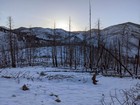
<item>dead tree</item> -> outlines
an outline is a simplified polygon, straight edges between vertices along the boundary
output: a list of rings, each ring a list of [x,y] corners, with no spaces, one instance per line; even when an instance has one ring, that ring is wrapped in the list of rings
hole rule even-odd
[[[1,65],[0,63],[1,66],[0,67],[7,67],[8,66],[7,57],[7,56],[4,46],[2,44],[1,49]]]
[[[55,22],[54,25],[53,35],[53,39],[52,52],[52,60],[53,66],[58,67],[57,56],[57,52],[56,43],[56,39],[55,26]]]
[[[109,55],[110,53],[110,57],[111,56],[124,68],[130,75],[131,76],[133,77],[133,74],[127,69],[128,68],[124,66],[126,65],[122,65],[124,64],[120,61],[122,60],[120,60],[114,55],[106,48],[104,47],[106,46],[102,45],[101,46]]]
[[[92,34],[91,29],[91,20],[92,22],[91,17],[91,5],[90,0],[89,1],[89,28],[90,42],[90,47],[89,60],[89,67],[91,70],[92,72],[93,66],[93,51],[94,45],[92,43],[91,37],[92,39],[91,34]]]
[[[102,40],[101,42],[101,38],[100,27],[100,20],[98,20],[98,34],[97,32],[98,45],[97,54],[98,54],[96,66],[98,67],[99,66],[99,62],[101,66],[102,63],[101,58],[102,60],[103,50],[101,46],[100,48],[100,44],[104,43],[103,42]],[[100,62],[101,61],[101,64]]]
[[[88,60],[88,56],[87,51],[88,53],[88,49],[87,45],[88,47],[87,42],[87,33],[85,28],[85,33],[83,35],[83,39],[84,37],[83,42],[82,48],[83,50],[83,58],[84,60],[83,65],[86,71],[87,71]]]
[[[71,43],[71,39],[70,41],[71,37],[71,17],[69,17],[69,48],[68,46],[69,52],[69,65],[71,70],[73,63],[72,61],[73,57],[73,51]]]
[[[137,52],[138,50],[136,57],[136,64],[135,75],[137,75],[139,66],[139,60],[140,52],[139,54],[140,46],[140,39],[139,41],[138,47]]]
[[[119,38],[118,40],[118,47],[119,51],[118,49],[119,53],[119,61],[122,62],[121,53],[121,46]],[[122,66],[119,62],[120,66],[119,64],[119,73],[121,77],[122,75]]]
[[[14,41],[14,39],[15,41],[14,36],[12,32],[12,17],[8,17],[8,21],[9,31],[8,37],[9,35],[9,45],[10,53],[11,61],[11,65],[12,67],[16,67],[16,61],[15,52]]]
[[[98,80],[96,80],[96,73],[94,73],[92,79],[93,84],[96,85],[97,85]]]
[[[34,64],[34,58],[35,48],[36,46],[34,44],[33,39],[34,41],[34,36],[32,28],[30,26],[28,36],[27,44],[26,48],[27,46],[26,52],[27,56],[26,54],[27,57],[28,65],[31,66]]]

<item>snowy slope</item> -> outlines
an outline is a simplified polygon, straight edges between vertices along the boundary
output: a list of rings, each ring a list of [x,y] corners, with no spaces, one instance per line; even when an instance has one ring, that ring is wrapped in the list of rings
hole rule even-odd
[[[122,53],[126,53],[126,47],[128,46],[129,52],[129,56],[134,56],[137,52],[138,42],[140,38],[140,25],[129,22],[125,23],[112,26],[109,27],[102,30],[102,38],[104,41],[107,47],[111,46],[110,45],[114,46],[118,46],[119,41],[120,43],[123,48],[122,51],[123,49]],[[127,44],[128,41],[128,45]]]
[[[8,37],[7,34],[3,32],[0,32],[0,47],[7,48],[5,46],[9,47],[8,46],[8,39],[7,41]]]
[[[137,53],[138,42],[140,38],[140,25],[135,23],[127,22],[128,23],[124,23],[108,27],[104,29],[100,30],[101,36],[100,35],[100,40],[104,42],[105,46],[108,47],[112,46],[114,49],[114,46],[118,47],[118,46],[119,41],[122,47],[122,53],[125,54],[126,54],[126,49],[128,46],[129,56],[135,56]],[[20,27],[22,28],[15,29],[15,31],[25,33],[27,33],[27,35],[32,35],[35,37],[32,37],[37,39],[37,41],[41,41],[38,43],[45,43],[48,41],[52,41],[54,37],[56,37],[56,40],[63,43],[68,43],[70,39],[71,42],[79,42],[77,43],[84,41],[82,40],[87,40],[87,43],[90,44],[94,44],[94,46],[98,46],[98,30],[96,29],[92,29],[91,38],[90,37],[89,31],[73,32],[70,33],[70,37],[69,34],[69,32],[62,29],[54,29],[44,28],[38,27],[28,28]],[[0,32],[0,36],[4,36],[4,33],[2,32]],[[3,40],[5,40],[5,39],[1,37],[0,39]],[[35,42],[35,40],[31,41],[34,42]],[[3,41],[0,42],[1,44]],[[24,33],[23,36],[24,37]],[[24,39],[26,38],[22,38]],[[8,41],[4,41],[6,42]],[[127,43],[128,41],[128,45]],[[54,35],[55,33],[55,36]]]
[[[58,36],[63,37],[68,36],[68,32],[62,29],[54,29],[56,30],[48,28],[35,27],[31,28],[26,28],[22,27],[15,30],[17,31],[29,33],[31,32],[32,34],[39,38],[47,40],[51,38],[49,38],[50,35],[54,35],[55,32],[55,35],[60,35]]]
[[[104,95],[108,103],[110,100],[110,92],[118,92],[122,89],[128,89],[138,83],[140,83],[140,81],[135,79],[129,78],[116,78],[110,77],[96,76],[99,81],[98,85],[93,85],[91,79],[92,74],[85,73],[65,72],[48,72],[51,71],[66,71],[62,69],[51,68],[35,67],[25,67],[27,68],[4,69],[0,69],[0,105],[101,105],[101,101]],[[24,92],[21,88],[25,83],[29,88],[29,90],[25,91]],[[46,75],[42,76],[40,76],[40,74],[43,70]],[[5,76],[10,76],[14,78],[1,78]],[[62,100],[60,101],[62,102],[57,102],[56,99]]]

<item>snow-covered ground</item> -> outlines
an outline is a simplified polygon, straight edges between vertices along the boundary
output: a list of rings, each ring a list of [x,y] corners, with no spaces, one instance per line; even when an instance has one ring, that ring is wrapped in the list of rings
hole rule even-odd
[[[92,74],[86,73],[67,72],[63,72],[67,70],[53,68],[37,67],[27,67],[25,68],[21,68],[9,69],[11,68],[4,69],[0,69],[0,105],[102,105],[101,101],[105,96],[105,100],[110,101],[110,93],[116,91],[114,92],[119,91],[123,89],[129,89],[135,85],[140,82],[138,79],[126,78],[122,78],[104,77],[100,75],[96,77],[99,81],[97,85],[93,85],[91,80]],[[21,89],[24,84],[28,86],[30,90],[24,91]],[[60,72],[55,72],[57,71],[62,71]],[[62,102],[58,102],[58,100],[60,101]]]

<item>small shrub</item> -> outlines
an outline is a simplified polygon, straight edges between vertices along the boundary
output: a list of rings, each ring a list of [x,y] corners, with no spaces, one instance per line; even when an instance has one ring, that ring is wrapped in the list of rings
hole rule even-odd
[[[59,103],[60,101],[61,103],[61,100],[57,98],[55,101]]]
[[[53,96],[58,97],[58,95],[51,93],[50,96]]]
[[[41,73],[40,71],[40,76],[46,76],[48,74],[46,74],[42,71]]]
[[[50,96],[54,96],[53,92],[52,94],[51,92]]]
[[[62,101],[59,99],[59,96],[53,93],[51,93],[50,96],[54,96],[56,98],[55,101],[59,103],[60,102]]]
[[[9,79],[13,77],[9,76],[2,76],[2,78],[6,78]]]
[[[16,97],[16,95],[12,95],[12,97]]]
[[[29,90],[29,88],[24,84],[22,87],[23,92],[24,91]]]

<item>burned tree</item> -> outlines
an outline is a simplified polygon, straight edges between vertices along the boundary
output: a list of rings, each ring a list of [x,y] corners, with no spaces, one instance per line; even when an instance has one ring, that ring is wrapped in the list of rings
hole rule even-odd
[[[8,21],[9,31],[8,35],[9,45],[10,55],[11,61],[11,65],[12,67],[16,67],[16,62],[15,49],[15,44],[14,46],[15,42],[14,44],[15,38],[13,37],[15,37],[13,33],[12,32],[12,17],[8,17]]]

